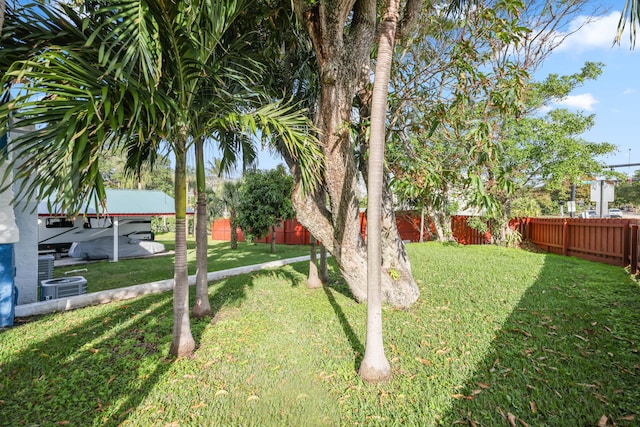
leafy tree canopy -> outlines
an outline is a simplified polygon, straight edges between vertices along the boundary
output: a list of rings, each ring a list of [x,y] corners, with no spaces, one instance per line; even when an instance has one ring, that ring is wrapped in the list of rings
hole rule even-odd
[[[245,176],[239,190],[239,202],[237,208],[237,223],[250,237],[262,238],[268,235],[272,227],[287,219],[292,219],[295,215],[291,200],[294,179],[286,173],[284,167],[280,166],[275,169],[267,171],[256,170],[248,172]]]

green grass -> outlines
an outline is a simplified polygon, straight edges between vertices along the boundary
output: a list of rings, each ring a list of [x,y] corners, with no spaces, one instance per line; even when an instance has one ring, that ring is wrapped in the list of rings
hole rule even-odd
[[[71,274],[79,274],[87,279],[87,292],[95,292],[173,278],[174,256],[170,254],[140,259],[122,259],[115,263],[106,261],[92,262],[87,264],[63,267],[54,268],[55,277],[62,277]],[[208,248],[208,266],[210,272],[222,270],[235,267],[244,266],[309,254],[309,246],[285,245],[276,245],[276,254],[270,254],[270,244],[252,244],[239,241],[237,250],[231,250],[228,242],[210,242]],[[190,275],[196,274],[196,257],[195,240],[191,238],[187,240],[188,248],[188,266]],[[167,251],[173,251],[175,247],[174,233],[156,234],[156,241],[164,244]],[[86,269],[86,271],[73,272],[73,270]]]
[[[335,270],[329,288],[308,291],[304,285],[307,262],[212,283],[209,295],[216,315],[213,320],[192,321],[193,334],[199,345],[193,357],[175,360],[167,357],[172,325],[171,294],[164,294],[41,317],[0,333],[0,426],[110,425],[135,426],[332,426],[336,425],[399,426],[509,426],[508,416],[519,426],[596,426],[605,415],[609,426],[635,426],[640,421],[640,287],[622,269],[575,259],[495,247],[413,244],[408,247],[414,274],[421,288],[421,299],[409,310],[384,309],[385,348],[393,370],[393,381],[370,386],[359,379],[356,372],[364,351],[366,307],[355,303]]]

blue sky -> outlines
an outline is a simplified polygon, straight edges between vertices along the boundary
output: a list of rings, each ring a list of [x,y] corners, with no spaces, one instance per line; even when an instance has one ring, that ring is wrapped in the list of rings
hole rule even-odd
[[[596,80],[587,82],[565,99],[557,101],[557,105],[588,114],[595,114],[595,126],[588,132],[583,135],[583,139],[594,142],[608,142],[618,146],[618,151],[599,160],[606,164],[617,164],[640,163],[640,40],[633,51],[629,48],[628,29],[623,36],[621,45],[612,46],[617,29],[620,11],[613,10],[607,14],[587,24],[581,29],[568,37],[548,58],[534,76],[538,79],[542,79],[550,73],[569,74],[579,71],[580,67],[587,61],[601,62],[605,64],[602,75]],[[575,28],[588,17],[583,16],[576,18],[568,28]],[[616,170],[625,173],[631,173],[640,167],[624,167]],[[618,1],[618,6],[622,7],[623,1]]]

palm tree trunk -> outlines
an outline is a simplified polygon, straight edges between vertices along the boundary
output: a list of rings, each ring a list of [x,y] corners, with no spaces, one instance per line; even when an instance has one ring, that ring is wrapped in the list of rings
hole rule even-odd
[[[236,221],[236,214],[235,209],[234,209],[230,211],[230,216],[229,220],[230,224],[230,246],[232,250],[233,250],[237,249],[238,239]]]
[[[198,318],[203,318],[212,314],[211,308],[208,296],[208,282],[207,278],[208,268],[208,242],[206,212],[206,184],[204,160],[204,142],[201,137],[195,142],[196,162],[196,186],[197,192],[196,215],[196,282],[195,286],[196,290],[196,299],[192,311],[194,316]]]
[[[382,201],[384,170],[385,124],[387,107],[388,85],[393,54],[393,46],[398,18],[398,0],[389,0],[381,28],[372,101],[371,124],[371,132],[369,148],[368,174],[367,236],[368,256],[367,287],[367,326],[365,354],[358,373],[364,381],[375,382],[388,380],[391,375],[391,368],[384,352],[382,326],[381,268],[382,260]]]
[[[186,179],[186,150],[184,141],[175,148],[176,161],[175,172],[175,210],[176,216],[175,249],[174,280],[173,300],[174,322],[172,343],[169,352],[178,357],[188,356],[194,351],[195,344],[190,327],[188,300],[189,293],[187,264],[186,223],[186,206],[187,202]]]
[[[6,7],[6,0],[0,0],[0,35],[1,35],[3,27],[5,11]]]

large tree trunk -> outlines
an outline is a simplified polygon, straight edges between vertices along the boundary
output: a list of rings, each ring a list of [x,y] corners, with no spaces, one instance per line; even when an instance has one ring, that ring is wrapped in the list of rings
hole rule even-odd
[[[320,279],[323,284],[328,284],[329,280],[328,268],[327,259],[327,252],[326,247],[322,244],[320,244],[320,265],[319,270]]]
[[[325,170],[324,189],[329,199],[327,207],[325,195],[302,195],[299,187],[295,190],[294,201],[298,220],[310,230],[327,248],[334,257],[355,299],[362,302],[367,300],[367,249],[361,234],[359,215],[359,202],[356,194],[357,170],[353,145],[349,128],[351,120],[352,104],[359,82],[369,81],[368,71],[376,24],[376,1],[360,0],[354,4],[350,1],[337,1],[330,4],[319,2],[309,9],[305,1],[296,1],[296,10],[304,21],[313,43],[321,74],[321,87],[316,120],[319,131],[321,147],[325,156]],[[384,259],[382,283],[383,300],[396,307],[408,307],[417,300],[419,292],[410,272],[410,266],[396,228],[392,209],[384,208],[383,227],[388,233],[383,242]],[[348,34],[344,34],[345,22],[350,17],[350,29]],[[388,272],[393,272],[393,280]]]
[[[271,235],[270,248],[270,252],[271,254],[275,254],[276,250],[276,228],[275,226],[271,226]]]
[[[316,246],[317,248],[316,240],[312,234],[310,237],[310,248],[309,271],[306,286],[310,289],[314,289],[322,287],[322,282],[320,279],[318,272],[316,252]]]
[[[175,175],[175,207],[176,219],[174,281],[173,298],[174,324],[172,341],[170,347],[170,353],[179,357],[190,355],[196,346],[190,329],[189,310],[188,304],[189,300],[188,272],[187,268],[186,219],[186,201],[187,197],[186,184],[186,151],[184,146],[174,149],[176,158]]]
[[[435,210],[431,209],[430,210],[429,218],[434,227],[435,231],[435,240],[440,242],[444,242],[453,240],[453,235],[451,227],[451,217],[445,212],[441,209]]]
[[[211,308],[208,296],[208,245],[206,201],[206,181],[204,163],[204,140],[201,138],[195,142],[196,162],[196,187],[197,191],[196,216],[196,285],[195,283],[196,297],[192,311],[194,316],[198,318],[203,318],[212,314]]]
[[[233,250],[237,249],[238,239],[236,220],[236,214],[235,209],[234,209],[230,211],[229,223],[230,221],[230,246],[232,250]]]

